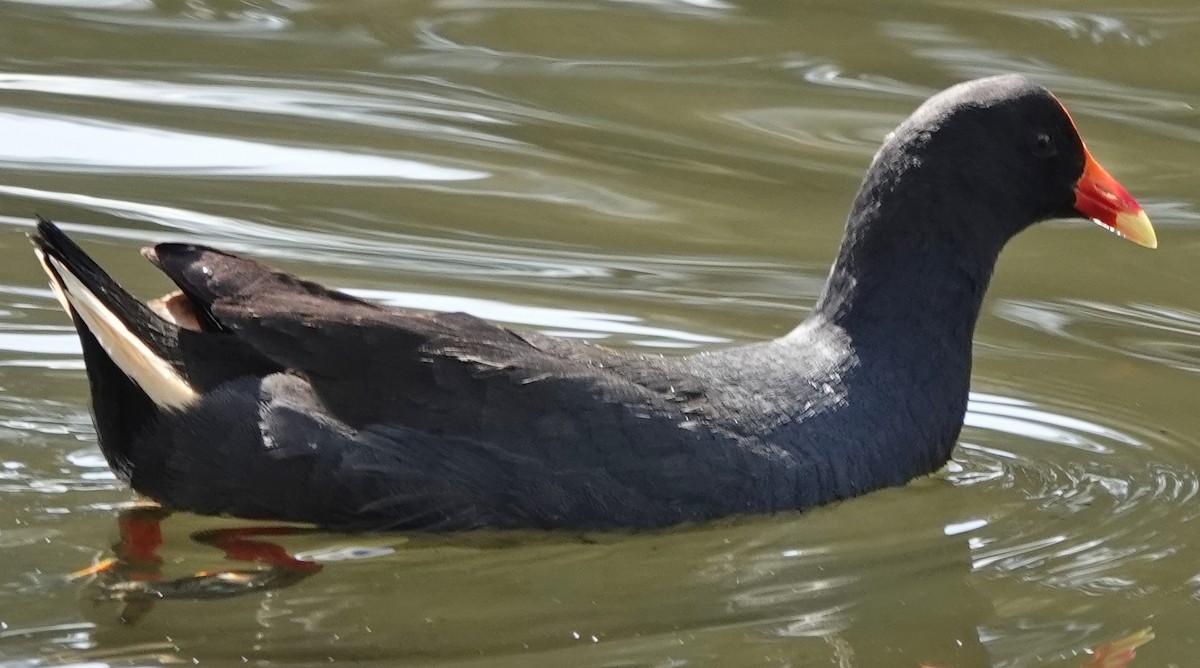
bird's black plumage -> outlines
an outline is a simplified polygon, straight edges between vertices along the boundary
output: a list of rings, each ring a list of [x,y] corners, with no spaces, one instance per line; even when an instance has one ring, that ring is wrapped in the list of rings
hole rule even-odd
[[[676,357],[648,355],[509,330],[468,315],[416,313],[375,305],[217,250],[187,244],[160,244],[146,254],[182,292],[155,310],[129,296],[52,223],[41,221],[33,241],[83,341],[100,443],[111,465],[134,489],[172,507],[207,513],[314,522],[335,528],[452,530],[479,527],[653,527],[738,513],[802,508],[905,482],[944,465],[957,439],[966,405],[974,324],[996,258],[1007,239],[1038,220],[1072,213],[1073,188],[1084,169],[1085,150],[1066,112],[1048,92],[1017,76],[973,81],[933,97],[897,129],[878,152],[855,201],[827,287],[808,320],[778,340]]]

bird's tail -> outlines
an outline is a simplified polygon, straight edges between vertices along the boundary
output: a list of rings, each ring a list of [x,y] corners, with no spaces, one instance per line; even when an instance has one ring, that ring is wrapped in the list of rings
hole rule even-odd
[[[174,351],[178,344],[178,327],[163,319],[121,287],[60,229],[50,221],[39,218],[37,231],[31,238],[38,258],[50,279],[52,289],[66,311],[74,318],[81,335],[86,331],[97,341],[103,353],[156,404],[165,408],[180,408],[193,402],[197,395],[176,367]],[[91,370],[93,360],[85,349],[85,360]]]
[[[57,226],[39,217],[36,232],[30,236],[38,258],[49,277],[51,289],[73,321],[80,337],[92,394],[93,412],[101,447],[113,470],[124,476],[128,476],[131,461],[127,449],[148,422],[165,410],[178,410],[194,402],[198,396],[178,367],[178,326],[163,319],[121,287]]]

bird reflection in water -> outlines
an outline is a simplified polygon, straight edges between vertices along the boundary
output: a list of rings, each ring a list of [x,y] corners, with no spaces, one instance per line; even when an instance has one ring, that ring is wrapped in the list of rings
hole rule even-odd
[[[316,530],[286,526],[262,526],[204,530],[190,534],[193,540],[222,550],[228,560],[252,563],[253,567],[204,570],[168,580],[163,571],[163,560],[157,553],[163,542],[161,524],[171,511],[155,506],[142,506],[122,511],[118,519],[119,537],[113,547],[114,555],[72,575],[73,579],[94,577],[92,600],[97,603],[116,602],[120,604],[119,619],[125,623],[134,623],[153,608],[158,601],[172,599],[194,600],[227,598],[255,592],[281,589],[296,584],[323,569],[322,563],[294,558],[283,547],[265,538],[309,534]]]
[[[1146,628],[1113,641],[1104,644],[1091,651],[1087,662],[1083,664],[1081,668],[1126,668],[1136,656],[1136,649],[1156,638],[1153,629]],[[927,664],[922,664],[921,668],[940,668]]]

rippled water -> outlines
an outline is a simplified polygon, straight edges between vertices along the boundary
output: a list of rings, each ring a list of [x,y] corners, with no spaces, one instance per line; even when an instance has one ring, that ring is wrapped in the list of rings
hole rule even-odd
[[[1196,664],[1200,490],[1200,300],[1197,296],[1199,93],[1194,67],[1200,12],[1192,2],[767,2],[714,0],[389,2],[368,0],[0,0],[0,499],[0,661],[6,665],[325,664],[331,659],[379,665],[500,666],[1084,666],[1088,650],[1147,626],[1156,632],[1133,666]],[[521,327],[630,347],[689,350],[775,336],[791,328],[817,296],[858,178],[882,137],[928,94],[967,77],[1021,71],[1056,90],[1071,109],[1094,154],[1143,202],[1159,230],[1161,250],[1150,254],[1083,224],[1050,223],[1022,236],[1005,252],[979,327],[973,397],[960,448],[946,471],[907,486],[820,510],[636,535],[485,533],[450,537],[284,533],[232,520],[175,515],[161,521],[160,562],[130,547],[153,531],[98,455],[78,346],[24,241],[33,211],[62,221],[135,291],[151,296],[166,286],[135,250],[156,239],[196,240],[246,252],[369,298],[418,309],[463,310]],[[116,574],[69,579],[68,575],[115,554],[123,558]],[[256,565],[225,558],[270,548],[302,557]]]

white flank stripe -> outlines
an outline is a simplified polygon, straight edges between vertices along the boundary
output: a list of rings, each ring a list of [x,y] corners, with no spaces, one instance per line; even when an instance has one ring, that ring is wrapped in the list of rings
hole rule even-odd
[[[197,394],[174,370],[167,361],[154,354],[145,343],[135,336],[110,310],[53,256],[46,258],[52,263],[63,282],[64,296],[117,366],[147,394],[155,404],[165,408],[182,409],[196,402]]]

